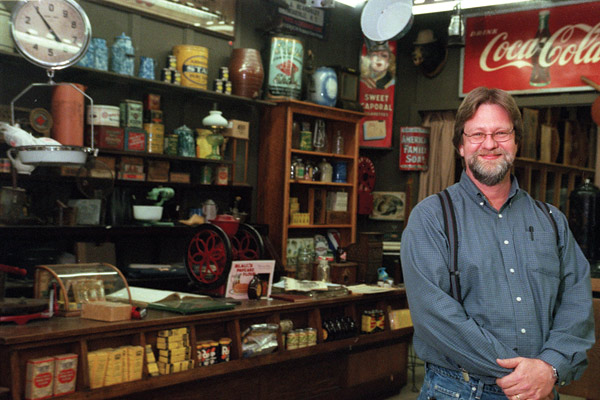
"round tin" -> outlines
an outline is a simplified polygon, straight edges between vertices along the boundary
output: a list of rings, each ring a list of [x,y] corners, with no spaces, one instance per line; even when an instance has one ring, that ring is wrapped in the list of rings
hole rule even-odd
[[[299,329],[297,330],[298,334],[298,348],[303,348],[308,346],[308,334],[306,330],[307,329]]]
[[[119,127],[120,117],[120,109],[118,106],[104,105],[96,105],[92,106],[88,105],[87,108],[86,121],[88,125],[92,125],[92,120],[95,126],[104,126]]]
[[[286,335],[286,349],[289,350],[297,349],[299,345],[299,335],[297,331],[293,330]]]
[[[317,332],[315,328],[308,328],[306,329],[307,335],[307,340],[308,346],[313,346],[317,344]]]

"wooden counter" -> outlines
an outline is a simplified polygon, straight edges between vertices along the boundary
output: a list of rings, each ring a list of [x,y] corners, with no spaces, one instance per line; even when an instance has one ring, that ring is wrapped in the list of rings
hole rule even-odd
[[[392,331],[386,316],[385,331],[372,334],[361,334],[351,338],[334,341],[324,341],[322,321],[339,316],[351,316],[359,326],[363,310],[378,309],[387,310],[407,307],[404,289],[388,293],[296,302],[273,300],[246,301],[232,310],[184,316],[150,309],[147,319],[108,323],[77,318],[55,317],[49,320],[32,321],[25,325],[0,324],[0,388],[10,388],[9,399],[19,400],[24,398],[26,363],[28,359],[74,352],[79,355],[76,393],[60,397],[64,399],[151,398],[187,399],[198,398],[200,392],[203,398],[283,399],[328,398],[370,398],[395,393],[406,383],[408,344],[412,335],[412,327]],[[202,340],[230,337],[232,341],[230,362],[195,368],[174,374],[151,377],[145,367],[142,380],[94,389],[89,388],[87,353],[97,349],[127,345],[156,345],[157,331],[182,327],[189,328],[192,350]],[[284,350],[283,335],[278,334],[279,349],[275,353],[248,358],[242,358],[242,332],[253,323],[277,323],[285,319],[291,319],[295,328],[314,327],[317,331],[318,345],[294,350]]]

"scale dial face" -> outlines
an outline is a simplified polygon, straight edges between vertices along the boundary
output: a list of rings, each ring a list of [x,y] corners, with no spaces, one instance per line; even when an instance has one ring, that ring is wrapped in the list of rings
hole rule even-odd
[[[90,22],[86,14],[79,4],[72,0],[22,0],[16,6],[11,17],[11,32],[18,51],[31,62],[46,69],[56,70],[68,67],[77,62],[86,53],[92,35]]]

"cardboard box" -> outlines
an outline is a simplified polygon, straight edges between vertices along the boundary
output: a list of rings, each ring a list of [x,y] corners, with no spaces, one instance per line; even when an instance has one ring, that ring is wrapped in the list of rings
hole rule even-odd
[[[129,127],[124,129],[125,140],[124,145],[124,150],[131,151],[147,152],[147,134],[145,130],[141,128],[133,128]]]
[[[75,388],[77,373],[77,369],[78,355],[71,353],[55,356],[54,363],[54,367],[55,375],[53,392],[54,396],[62,395],[75,392]]]
[[[245,121],[230,119],[228,125],[228,126],[223,132],[223,136],[228,137],[239,139],[249,140],[249,121]]]
[[[42,357],[44,358],[31,359],[27,361],[25,392],[25,400],[37,400],[52,397],[53,393],[54,369],[54,357]]]
[[[170,172],[169,175],[169,180],[170,182],[181,183],[190,183],[190,173],[178,172]]]
[[[131,320],[131,307],[129,304],[104,301],[97,301],[82,304],[81,318],[111,322],[116,321]]]
[[[169,182],[169,175],[170,163],[167,161],[157,161],[150,160],[148,163],[148,173],[147,180],[155,182]]]

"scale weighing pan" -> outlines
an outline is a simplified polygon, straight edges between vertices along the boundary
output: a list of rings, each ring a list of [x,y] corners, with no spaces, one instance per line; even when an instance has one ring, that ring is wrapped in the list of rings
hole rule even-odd
[[[361,29],[366,38],[376,42],[381,42],[398,39],[405,35],[410,29],[413,23],[412,4],[412,0],[369,0],[364,7],[361,16]]]

